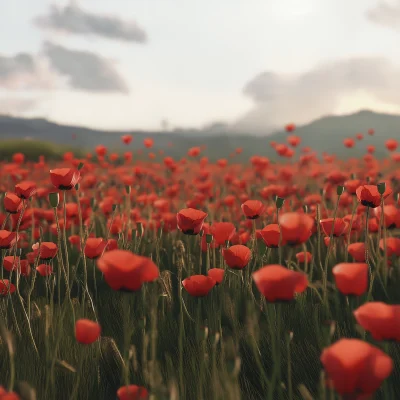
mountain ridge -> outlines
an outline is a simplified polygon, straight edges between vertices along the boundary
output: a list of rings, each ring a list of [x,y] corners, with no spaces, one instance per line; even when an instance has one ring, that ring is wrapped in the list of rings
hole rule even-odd
[[[0,115],[0,140],[10,139],[47,141],[55,144],[79,147],[92,151],[96,145],[102,144],[110,148],[110,151],[133,150],[144,148],[143,141],[146,137],[154,137],[154,150],[163,150],[171,156],[180,157],[185,155],[189,147],[207,145],[207,156],[213,159],[227,157],[238,147],[243,147],[242,158],[257,154],[274,157],[276,152],[268,145],[271,140],[282,144],[286,141],[287,133],[282,129],[270,134],[262,135],[250,132],[232,132],[228,126],[218,123],[217,130],[213,130],[215,124],[210,124],[208,129],[186,129],[169,131],[121,130],[104,130],[72,125],[65,125],[42,118],[24,118],[7,115]],[[391,138],[400,138],[400,115],[387,113],[381,113],[365,109],[354,113],[343,115],[329,115],[318,118],[311,122],[297,127],[293,133],[301,137],[302,142],[299,147],[309,146],[319,153],[326,152],[342,155],[355,156],[365,153],[366,144],[371,144],[377,147],[377,156],[383,156],[387,153],[384,147],[384,141]],[[349,136],[355,138],[356,133],[364,133],[364,141],[356,141],[355,149],[345,149],[342,141]],[[123,146],[119,136],[130,133],[134,138],[130,146]],[[370,136],[366,133],[372,127],[376,132],[375,136]],[[168,146],[171,141],[173,146]]]

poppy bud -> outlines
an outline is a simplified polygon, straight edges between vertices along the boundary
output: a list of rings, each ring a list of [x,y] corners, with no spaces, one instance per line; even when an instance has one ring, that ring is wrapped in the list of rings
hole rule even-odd
[[[117,209],[118,205],[117,204],[113,204],[112,206],[112,210],[113,212]]]
[[[211,244],[213,240],[213,236],[210,234],[206,234],[206,242],[207,244]]]
[[[276,206],[277,209],[281,209],[283,206],[285,201],[286,200],[280,197],[277,197],[275,202]]]
[[[380,183],[377,186],[379,194],[383,195],[385,193],[386,189],[386,183],[384,182]]]
[[[84,167],[84,163],[82,162],[80,162],[77,168],[78,172],[79,171]]]
[[[59,204],[59,193],[57,192],[55,193],[50,193],[49,196],[49,200],[50,204],[53,208],[57,208]]]
[[[345,188],[343,188],[345,187],[340,185],[338,186],[337,187],[337,195],[340,196],[343,194]]]
[[[75,190],[78,191],[80,189],[80,185],[78,182],[75,186]]]
[[[303,209],[304,213],[307,213],[308,211],[308,206],[307,205],[303,205]]]
[[[125,189],[126,193],[129,194],[131,193],[131,186],[127,185],[126,184]]]

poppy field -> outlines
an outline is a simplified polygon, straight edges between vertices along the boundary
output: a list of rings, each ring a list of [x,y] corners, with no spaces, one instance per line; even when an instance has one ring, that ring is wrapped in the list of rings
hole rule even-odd
[[[281,143],[270,143],[279,158],[278,162],[256,154],[245,165],[235,161],[240,149],[229,158],[210,161],[203,146],[190,148],[182,159],[169,158],[167,149],[156,153],[152,148],[157,137],[145,139],[140,157],[129,149],[133,136],[122,136],[127,152],[119,155],[100,145],[84,158],[78,158],[71,152],[64,153],[62,161],[46,160],[43,156],[33,161],[18,152],[8,161],[1,161],[0,186],[0,244],[2,264],[0,282],[0,400],[136,400],[140,399],[167,400],[400,399],[400,382],[400,155],[395,138],[382,143],[387,153],[386,159],[377,160],[367,138],[375,134],[373,129],[344,140],[342,158],[329,154],[316,155],[311,148],[302,147],[294,124],[288,124]],[[358,159],[346,157],[346,150],[363,145],[366,154]]]

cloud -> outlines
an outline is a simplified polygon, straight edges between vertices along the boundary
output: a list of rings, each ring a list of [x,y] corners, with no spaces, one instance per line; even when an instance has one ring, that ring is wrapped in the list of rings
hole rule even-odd
[[[16,98],[10,98],[8,95],[7,98],[0,97],[0,109],[2,115],[8,114],[12,115],[19,114],[23,114],[32,111],[36,106],[38,102],[38,99]]]
[[[133,21],[125,21],[113,16],[104,16],[89,13],[79,8],[75,5],[68,5],[64,7],[59,7],[55,5],[51,7],[48,15],[35,18],[34,22],[38,27],[71,34],[84,35],[94,35],[111,39],[132,42],[143,43],[147,41],[147,33]]]
[[[48,69],[45,61],[37,58],[27,53],[20,53],[13,56],[4,56],[0,55],[0,88],[14,90],[51,89],[54,85],[54,76]]]
[[[271,72],[262,73],[250,81],[244,88],[244,94],[250,97],[255,103],[255,107],[247,114],[236,122],[233,128],[239,130],[251,129],[260,132],[274,129],[288,122],[305,123],[324,115],[333,113],[344,97],[353,95],[363,92],[374,96],[376,100],[390,104],[400,103],[400,67],[392,64],[384,58],[356,58],[347,60],[342,60],[319,66],[307,72],[297,75],[284,75]]]
[[[395,0],[390,2],[386,1],[380,1],[377,6],[367,11],[366,15],[369,20],[377,24],[398,30],[400,30],[400,0]]]
[[[69,85],[76,89],[84,90],[94,92],[118,92],[125,93],[129,92],[127,85],[109,60],[105,59],[94,53],[87,51],[80,51],[68,49],[62,46],[54,44],[50,42],[44,42],[44,54],[48,59],[52,68],[57,72],[68,79]]]

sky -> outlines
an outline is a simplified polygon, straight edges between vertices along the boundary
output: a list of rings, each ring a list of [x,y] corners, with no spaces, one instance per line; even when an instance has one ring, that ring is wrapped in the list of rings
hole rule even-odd
[[[106,129],[153,129],[184,127],[201,127],[220,121],[237,130],[267,132],[292,121],[300,125],[327,114],[344,114],[364,109],[400,114],[400,53],[397,48],[400,41],[400,0],[91,0],[57,1],[35,0],[0,0],[1,11],[0,18],[0,113],[31,117],[44,117],[57,122]]]

